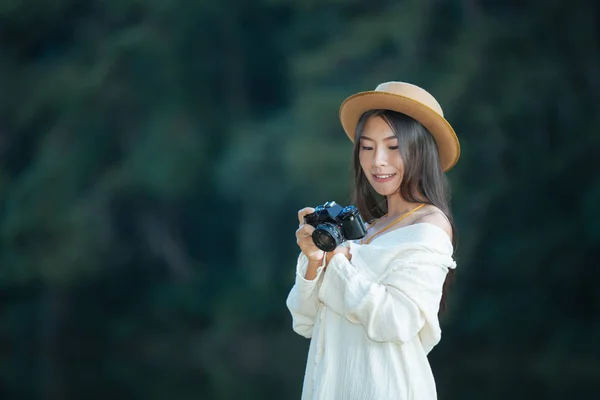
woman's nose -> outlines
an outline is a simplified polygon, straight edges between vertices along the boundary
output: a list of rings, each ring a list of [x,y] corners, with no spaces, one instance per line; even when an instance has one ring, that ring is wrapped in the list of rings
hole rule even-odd
[[[372,161],[374,166],[378,167],[381,166],[387,165],[387,156],[384,151],[382,151],[378,149],[379,150],[376,150]]]

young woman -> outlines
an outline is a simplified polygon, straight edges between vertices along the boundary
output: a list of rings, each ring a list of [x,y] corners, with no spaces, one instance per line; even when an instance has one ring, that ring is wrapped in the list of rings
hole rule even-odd
[[[449,207],[448,183],[445,173],[457,163],[460,151],[458,140],[451,126],[444,118],[440,105],[428,92],[414,85],[401,82],[386,82],[371,91],[355,94],[344,101],[340,110],[341,125],[354,144],[354,203],[364,218],[371,222],[364,239],[345,243],[327,254],[314,245],[311,235],[315,228],[304,223],[304,216],[315,211],[309,207],[298,211],[299,227],[295,234],[301,251],[297,262],[295,283],[286,302],[292,316],[294,332],[311,339],[301,399],[354,400],[436,399],[436,387],[427,356],[441,338],[438,313],[445,298],[445,283],[453,274],[454,229]]]

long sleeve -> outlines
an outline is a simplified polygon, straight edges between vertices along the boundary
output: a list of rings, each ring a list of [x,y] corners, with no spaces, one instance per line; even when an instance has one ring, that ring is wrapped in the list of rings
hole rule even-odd
[[[322,279],[324,266],[323,265],[317,269],[317,275],[314,280],[308,280],[304,278],[308,267],[308,258],[302,253],[299,254],[296,269],[295,282],[287,298],[286,303],[292,317],[292,326],[294,331],[300,335],[307,338],[311,338],[314,324],[321,303],[318,297],[318,292]]]
[[[367,335],[371,340],[379,342],[393,342],[404,343],[418,335],[427,353],[440,339],[441,333],[437,316],[444,281],[449,268],[453,268],[455,264],[450,255],[422,246],[417,246],[391,259],[385,271],[379,278],[375,278],[354,263],[347,260],[343,254],[338,254],[331,259],[319,291],[319,297],[324,304],[353,323],[363,325]],[[358,265],[369,261],[357,259]]]

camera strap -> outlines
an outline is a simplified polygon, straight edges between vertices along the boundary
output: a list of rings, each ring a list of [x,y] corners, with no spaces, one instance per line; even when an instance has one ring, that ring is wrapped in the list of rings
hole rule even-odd
[[[376,237],[380,235],[386,231],[390,228],[398,223],[410,215],[424,206],[426,205],[423,203],[411,210],[403,214],[395,220],[390,223],[378,232],[373,235],[366,240],[362,239],[360,243],[363,244],[368,244]],[[374,227],[380,220],[377,220],[370,228]]]

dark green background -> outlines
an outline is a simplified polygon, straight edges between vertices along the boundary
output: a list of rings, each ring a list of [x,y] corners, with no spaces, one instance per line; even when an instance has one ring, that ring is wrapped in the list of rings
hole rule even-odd
[[[444,338],[430,356],[441,399],[595,399],[600,388],[600,165],[600,75],[598,2],[584,0],[486,1],[366,1],[262,0],[248,1],[136,0],[2,0],[0,8],[0,399],[299,399],[308,341],[293,333],[285,299],[293,281],[297,248],[294,235],[297,209],[333,199],[344,204],[349,198],[351,145],[341,130],[336,111],[344,97],[387,80],[403,80],[423,86],[437,97],[461,140],[462,158],[449,174],[453,189],[453,208],[459,233],[458,266],[449,312],[442,320]]]

